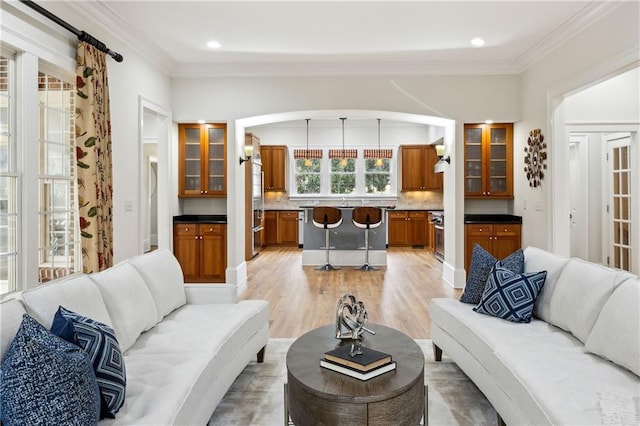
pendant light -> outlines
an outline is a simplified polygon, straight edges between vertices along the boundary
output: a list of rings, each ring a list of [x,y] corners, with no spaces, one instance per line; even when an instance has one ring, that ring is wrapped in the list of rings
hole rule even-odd
[[[312,162],[310,158],[309,145],[309,120],[311,120],[307,118],[306,121],[306,147],[304,165],[305,167],[309,167],[311,166]]]
[[[381,119],[377,118],[378,126],[378,145],[377,156],[378,158],[376,159],[375,166],[379,168],[383,166],[383,161],[381,152],[380,139],[380,125]]]
[[[344,128],[344,123],[346,119],[344,117],[339,119],[342,121],[342,153],[341,166],[345,167],[347,165],[347,161],[345,149],[345,145]]]

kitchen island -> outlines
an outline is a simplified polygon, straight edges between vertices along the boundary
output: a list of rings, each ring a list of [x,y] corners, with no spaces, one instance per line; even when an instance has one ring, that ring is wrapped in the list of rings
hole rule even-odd
[[[342,213],[342,224],[337,228],[330,230],[330,243],[331,249],[329,255],[330,263],[336,266],[359,266],[365,263],[364,230],[356,227],[352,221],[352,214],[355,206],[333,206],[340,209]],[[302,264],[306,266],[325,264],[325,230],[313,225],[313,206],[299,206],[304,211],[303,224],[303,243]],[[382,208],[382,224],[378,227],[369,230],[369,263],[374,266],[386,266],[386,207],[376,206]]]

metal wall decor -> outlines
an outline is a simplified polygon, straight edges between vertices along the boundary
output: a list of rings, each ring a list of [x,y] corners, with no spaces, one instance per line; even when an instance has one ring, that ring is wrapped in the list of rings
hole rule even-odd
[[[530,131],[526,146],[524,148],[525,153],[524,162],[524,171],[526,174],[530,186],[535,188],[540,186],[541,182],[544,177],[547,166],[545,162],[547,158],[546,147],[547,147],[540,129],[535,129]]]

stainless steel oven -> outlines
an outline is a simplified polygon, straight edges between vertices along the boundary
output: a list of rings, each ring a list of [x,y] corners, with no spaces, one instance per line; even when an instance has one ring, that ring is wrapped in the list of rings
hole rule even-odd
[[[439,261],[444,261],[444,214],[441,212],[432,212],[432,221],[434,224],[434,255]]]

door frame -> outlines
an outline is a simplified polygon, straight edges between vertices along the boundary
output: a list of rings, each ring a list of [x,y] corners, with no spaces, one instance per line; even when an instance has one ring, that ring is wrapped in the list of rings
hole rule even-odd
[[[589,223],[590,223],[589,208],[589,196],[590,190],[587,172],[589,164],[589,138],[587,134],[583,134],[571,133],[569,140],[569,151],[571,151],[571,145],[574,145],[576,150],[577,174],[577,180],[584,184],[575,189],[571,176],[572,162],[571,154],[569,157],[570,183],[570,216],[571,256],[582,258],[589,261],[591,257]],[[579,207],[579,226],[572,226],[573,214],[571,207]],[[577,188],[579,193],[576,202],[577,206],[572,204],[576,193]],[[575,250],[576,245],[582,249],[576,253]],[[579,242],[575,241],[577,236],[581,237]]]

